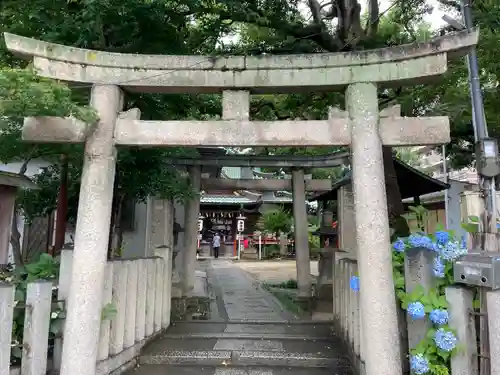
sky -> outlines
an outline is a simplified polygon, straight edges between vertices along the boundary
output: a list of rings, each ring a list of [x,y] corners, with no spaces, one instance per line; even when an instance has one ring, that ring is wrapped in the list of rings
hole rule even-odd
[[[425,21],[429,22],[431,24],[432,28],[436,29],[444,25],[446,23],[441,19],[444,14],[439,8],[438,2],[435,0],[428,0],[428,3],[434,7],[433,13],[425,17]],[[392,0],[379,0],[380,8],[381,12],[385,11],[394,1]],[[362,4],[367,2],[363,1],[360,1]]]

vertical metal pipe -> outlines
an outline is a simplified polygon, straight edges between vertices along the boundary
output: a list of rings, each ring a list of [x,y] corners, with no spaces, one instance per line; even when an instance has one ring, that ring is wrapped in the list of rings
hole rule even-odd
[[[449,199],[448,189],[446,189],[444,193],[445,197],[444,196],[445,204],[445,221],[446,229],[449,230],[449,203],[448,199]],[[446,158],[446,148],[443,144],[442,149],[443,165],[444,181],[447,185],[449,180],[448,175],[447,163]]]
[[[488,133],[479,76],[478,60],[475,46],[470,48],[467,58],[469,72],[470,90],[475,138],[476,142],[488,137]],[[481,224],[482,240],[482,248],[486,251],[497,251],[496,226],[496,214],[495,201],[496,195],[494,178],[485,178],[479,174],[478,179],[479,186],[484,200],[485,213],[482,216]],[[487,322],[482,316],[480,326],[480,354],[484,355],[489,352],[489,338]],[[462,12],[465,25],[468,30],[473,29],[473,19],[471,5],[471,0],[462,0]],[[481,355],[480,360],[480,375],[490,375],[490,363],[488,359]],[[480,299],[483,316],[487,314],[486,293],[483,287],[481,288]],[[486,240],[491,238],[492,241]]]

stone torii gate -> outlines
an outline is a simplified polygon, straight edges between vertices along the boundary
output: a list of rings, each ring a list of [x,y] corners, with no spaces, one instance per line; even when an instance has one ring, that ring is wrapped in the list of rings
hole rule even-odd
[[[306,146],[351,145],[356,216],[356,233],[361,284],[361,315],[364,340],[370,342],[365,351],[366,375],[401,375],[402,371],[392,267],[382,153],[382,145],[401,146],[444,143],[449,141],[449,126],[447,118],[403,118],[395,116],[380,119],[377,96],[378,86],[384,84],[406,84],[442,74],[446,71],[448,53],[463,54],[478,41],[478,31],[464,31],[427,42],[378,50],[347,53],[252,57],[152,56],[110,53],[80,49],[53,44],[5,33],[6,46],[10,51],[30,59],[41,76],[72,82],[92,83],[91,103],[99,115],[99,122],[90,127],[73,119],[33,118],[26,120],[23,135],[28,142],[85,142],[85,155],[78,212],[72,274],[64,336],[61,375],[95,375],[101,303],[116,159],[116,145],[165,146]],[[249,122],[249,93],[268,93],[346,89],[347,118],[341,113],[331,113],[327,120],[310,121]],[[155,92],[223,92],[223,121],[141,121],[138,109],[121,113],[123,102],[122,88],[128,91]]]
[[[268,191],[292,190],[293,198],[294,234],[295,240],[298,298],[310,303],[312,282],[310,274],[310,258],[308,232],[308,222],[306,206],[306,191],[323,192],[331,190],[332,186],[331,180],[322,179],[305,179],[303,168],[293,168],[292,173],[292,179],[237,179],[201,178],[201,166],[215,160],[201,160],[197,163],[192,159],[184,159],[184,165],[188,166],[191,181],[197,193],[201,190],[245,190]],[[184,254],[182,265],[183,273],[182,278],[183,294],[189,297],[189,291],[194,288],[195,276],[195,256],[197,248],[195,239],[198,233],[197,224],[198,215],[200,210],[200,200],[198,196],[186,204],[185,227],[185,245],[183,250]],[[330,164],[339,165],[338,158],[321,163],[325,165]],[[183,159],[174,159],[169,161],[173,164]],[[262,163],[272,166],[273,162]],[[233,158],[232,163],[239,161]]]

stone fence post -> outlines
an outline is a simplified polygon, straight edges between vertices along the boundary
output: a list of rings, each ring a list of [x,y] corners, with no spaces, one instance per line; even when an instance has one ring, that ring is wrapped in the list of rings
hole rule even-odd
[[[457,353],[451,357],[451,375],[478,375],[478,355],[476,329],[475,324],[475,320],[471,313],[473,310],[473,301],[474,295],[473,290],[460,286],[450,286],[445,289],[446,299],[449,305],[449,325],[456,333],[457,339],[461,346]],[[494,374],[499,372],[491,372]]]
[[[407,293],[411,293],[417,286],[422,286],[425,292],[428,293],[433,285],[433,277],[432,264],[435,254],[424,248],[415,248],[406,250],[405,255],[405,285]],[[407,316],[408,346],[410,350],[418,345],[425,338],[427,333],[432,326],[431,321],[427,318],[418,320],[414,320]]]
[[[73,250],[65,248],[61,250],[60,259],[59,273],[58,288],[58,300],[63,301],[65,305],[63,310],[66,310],[67,306],[67,301],[69,296],[69,292],[71,280],[73,260]],[[55,370],[59,370],[61,365],[62,353],[63,338],[57,338],[54,343],[53,366]],[[64,329],[64,322],[63,324],[63,331]]]
[[[159,246],[155,252],[158,257],[162,258],[164,263],[163,268],[162,298],[162,313],[161,326],[164,330],[166,328],[170,325],[171,307],[172,290],[173,268],[173,252],[172,247],[168,246]]]
[[[0,285],[0,375],[10,375],[10,365],[11,343],[13,319],[15,287],[12,285],[2,282]]]
[[[50,323],[52,296],[52,282],[48,281],[36,281],[38,282],[29,283],[27,288],[26,303],[26,307],[23,337],[23,346],[21,366],[21,374],[34,375],[45,375],[47,370],[48,342]]]

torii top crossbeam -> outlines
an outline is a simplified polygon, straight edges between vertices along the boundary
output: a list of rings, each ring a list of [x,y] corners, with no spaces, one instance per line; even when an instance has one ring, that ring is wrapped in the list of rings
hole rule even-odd
[[[465,54],[467,49],[478,42],[478,31],[461,32],[437,38],[424,43],[416,43],[387,48],[355,52],[268,56],[231,56],[225,57],[149,55],[112,53],[76,48],[5,33],[5,40],[8,50],[19,56],[34,60],[34,67],[42,76],[70,82],[119,85],[127,90],[145,92],[219,92],[230,89],[248,90],[254,93],[272,93],[279,92],[331,90],[341,88],[355,82],[394,83],[410,83],[422,78],[440,75],[446,70],[448,52]]]

